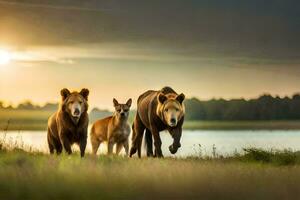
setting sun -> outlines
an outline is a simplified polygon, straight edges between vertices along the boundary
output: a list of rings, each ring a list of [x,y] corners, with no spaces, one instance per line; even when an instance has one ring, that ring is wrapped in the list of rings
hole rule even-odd
[[[0,65],[8,64],[11,60],[11,56],[9,52],[4,50],[0,50]]]

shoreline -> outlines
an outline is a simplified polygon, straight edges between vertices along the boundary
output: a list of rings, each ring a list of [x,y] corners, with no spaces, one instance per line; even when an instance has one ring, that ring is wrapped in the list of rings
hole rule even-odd
[[[185,121],[183,128],[185,130],[300,130],[300,120],[280,120],[276,121]],[[5,122],[0,122],[0,131],[46,131],[47,126],[47,122],[41,122],[41,121],[37,123],[33,122],[15,122],[13,121],[8,124]]]

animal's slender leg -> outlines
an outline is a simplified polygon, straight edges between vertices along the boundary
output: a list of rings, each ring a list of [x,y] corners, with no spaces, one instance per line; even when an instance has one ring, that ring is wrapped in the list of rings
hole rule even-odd
[[[98,139],[92,138],[91,138],[92,152],[95,156],[96,155],[99,147],[101,143]]]
[[[108,150],[107,148],[107,154],[110,155],[113,153],[113,149],[114,143],[112,140],[109,140],[107,146]]]
[[[129,143],[128,138],[123,144],[123,145],[125,149],[126,154],[128,157],[129,149]]]
[[[117,143],[116,151],[116,155],[120,155],[119,154],[123,147],[123,143]]]

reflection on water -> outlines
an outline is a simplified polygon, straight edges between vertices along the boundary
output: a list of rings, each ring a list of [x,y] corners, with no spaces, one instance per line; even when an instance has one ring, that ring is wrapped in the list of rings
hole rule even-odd
[[[214,146],[217,154],[224,155],[224,156],[232,154],[236,152],[242,152],[244,147],[254,147],[268,149],[290,149],[296,151],[300,150],[300,131],[234,131],[215,131],[200,130],[196,131],[184,131],[183,133],[181,142],[182,146],[179,150],[176,156],[181,156],[196,155],[200,154],[205,155],[212,155]],[[0,136],[0,140],[5,136],[6,142],[23,144],[23,146],[47,152],[48,151],[46,137],[47,133],[44,131],[25,131],[17,132],[12,131],[5,134],[1,131]],[[168,147],[172,142],[171,136],[165,132],[161,132],[162,144],[162,149],[165,156],[170,155]],[[104,153],[107,149],[105,144],[100,148],[100,152]],[[88,139],[87,151],[91,153],[91,146]]]

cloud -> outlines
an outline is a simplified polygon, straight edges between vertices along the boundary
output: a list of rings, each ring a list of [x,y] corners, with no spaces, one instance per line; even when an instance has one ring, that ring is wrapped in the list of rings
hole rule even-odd
[[[156,44],[156,50],[162,49],[185,50],[194,52],[199,56],[207,54],[227,55],[241,57],[253,57],[277,59],[298,59],[300,48],[300,27],[298,21],[300,4],[292,0],[282,1],[262,1],[258,0],[248,1],[241,1],[235,0],[231,1],[211,0],[198,1],[190,0],[185,1],[175,0],[156,1],[134,0],[95,1],[71,0],[61,1],[57,0],[45,1],[38,0],[16,1],[2,1],[0,5],[0,17],[4,20],[0,20],[0,43],[18,46],[37,46],[86,44],[115,43],[127,43],[142,44],[146,50],[148,45]]]
[[[148,64],[161,66],[164,65],[201,67],[216,67],[250,68],[257,67],[261,68],[276,67],[285,67],[289,68],[295,66],[300,66],[300,59],[295,58],[293,59],[278,59],[250,56],[242,56],[230,55],[219,53],[208,53],[203,50],[187,49],[176,49],[163,47],[157,48],[156,44],[152,45],[144,46],[140,44],[132,43],[102,43],[100,44],[83,44],[63,46],[38,46],[28,47],[24,49],[11,49],[12,55],[12,60],[20,64],[19,66],[41,66],[45,64],[58,65],[56,66],[77,65],[92,65],[97,66],[102,64],[109,63],[110,66],[123,64],[124,65],[141,65],[145,66]]]
[[[33,50],[28,50],[24,51],[16,50],[15,51],[11,50],[11,56],[12,62],[15,62],[21,64],[25,64],[25,66],[29,66],[29,64],[33,64],[31,66],[35,64],[48,63],[67,64],[74,64],[74,60],[73,60],[69,58],[63,56],[65,55],[54,54],[49,52],[45,52]]]

